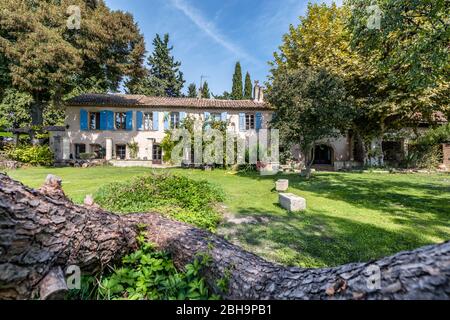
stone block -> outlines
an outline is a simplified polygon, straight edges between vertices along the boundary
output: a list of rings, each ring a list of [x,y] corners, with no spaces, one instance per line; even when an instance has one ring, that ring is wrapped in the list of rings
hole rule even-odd
[[[276,191],[281,192],[286,192],[289,187],[289,180],[285,179],[281,179],[277,181],[276,182]]]
[[[279,196],[279,204],[285,209],[291,212],[295,212],[302,211],[306,210],[306,200],[303,198],[293,194],[289,193],[280,193]]]

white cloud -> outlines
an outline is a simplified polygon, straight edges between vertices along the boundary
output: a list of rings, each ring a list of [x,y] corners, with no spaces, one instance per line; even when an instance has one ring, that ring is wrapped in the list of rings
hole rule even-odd
[[[257,64],[259,63],[256,59],[249,54],[231,41],[226,38],[217,28],[213,23],[204,18],[200,12],[194,7],[188,3],[184,0],[170,0],[171,4],[177,9],[179,10],[197,26],[201,30],[212,39],[217,43],[231,52],[240,58],[246,59],[250,62]]]

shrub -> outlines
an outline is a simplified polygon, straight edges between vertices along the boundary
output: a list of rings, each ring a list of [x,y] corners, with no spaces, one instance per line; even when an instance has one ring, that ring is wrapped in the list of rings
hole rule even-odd
[[[49,166],[53,165],[54,161],[54,154],[47,145],[38,145],[34,146],[28,145],[18,145],[20,146],[10,148],[6,151],[8,158],[35,166],[41,165],[42,166]]]
[[[95,199],[97,203],[106,209],[120,213],[149,212],[153,211],[173,218],[180,221],[195,225],[201,228],[214,231],[220,219],[220,215],[214,209],[215,204],[223,200],[222,192],[207,182],[205,181],[197,181],[181,176],[166,174],[150,174],[133,180],[128,182],[118,183],[113,183],[103,187],[97,192]]]
[[[418,138],[409,145],[409,150],[407,159],[407,166],[416,166],[431,169],[436,168],[442,161],[442,148],[440,144],[450,141],[450,123],[439,127],[435,129],[429,130],[422,136]]]
[[[81,160],[92,160],[96,158],[98,156],[94,153],[80,153],[80,155],[79,156]]]
[[[172,259],[169,254],[161,251],[156,251],[152,244],[145,242],[144,236],[138,236],[139,247],[137,251],[126,256],[122,260],[122,264],[113,269],[112,273],[103,276],[97,281],[92,277],[83,279],[81,289],[70,293],[69,298],[74,299],[94,299],[113,300],[118,299],[141,300],[145,299],[150,300],[195,300],[218,299],[219,297],[215,295],[211,295],[204,279],[201,275],[202,268],[209,262],[208,255],[199,255],[197,259],[191,264],[186,265],[183,271],[179,272],[175,267]]]

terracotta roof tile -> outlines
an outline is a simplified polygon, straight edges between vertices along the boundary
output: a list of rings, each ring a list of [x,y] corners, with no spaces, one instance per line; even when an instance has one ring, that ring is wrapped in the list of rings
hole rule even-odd
[[[271,109],[267,103],[260,102],[256,102],[252,100],[226,100],[208,99],[186,98],[153,97],[141,95],[111,94],[84,94],[71,99],[66,102],[66,106],[98,106],[121,107],[125,106],[146,107],[168,107],[191,108],[218,109],[229,109],[246,110],[250,109],[267,110]]]

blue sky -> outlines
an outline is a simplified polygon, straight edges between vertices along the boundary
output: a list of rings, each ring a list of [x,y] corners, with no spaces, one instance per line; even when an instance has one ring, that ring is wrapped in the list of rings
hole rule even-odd
[[[231,82],[235,61],[240,61],[244,72],[249,71],[253,80],[265,81],[267,77],[269,68],[267,62],[272,60],[273,53],[281,43],[282,37],[288,30],[289,24],[298,24],[298,17],[305,14],[308,0],[127,0],[106,0],[107,5],[114,10],[123,10],[132,13],[145,37],[148,52],[152,52],[152,41],[156,33],[170,33],[171,43],[174,47],[173,53],[176,59],[182,62],[181,70],[183,71],[186,82],[185,89],[189,83],[194,82],[199,85],[201,75],[205,75],[211,90],[214,94],[221,94],[224,90],[231,91]],[[333,0],[319,0],[311,2],[322,2],[331,3]],[[337,0],[338,4],[343,0]]]

